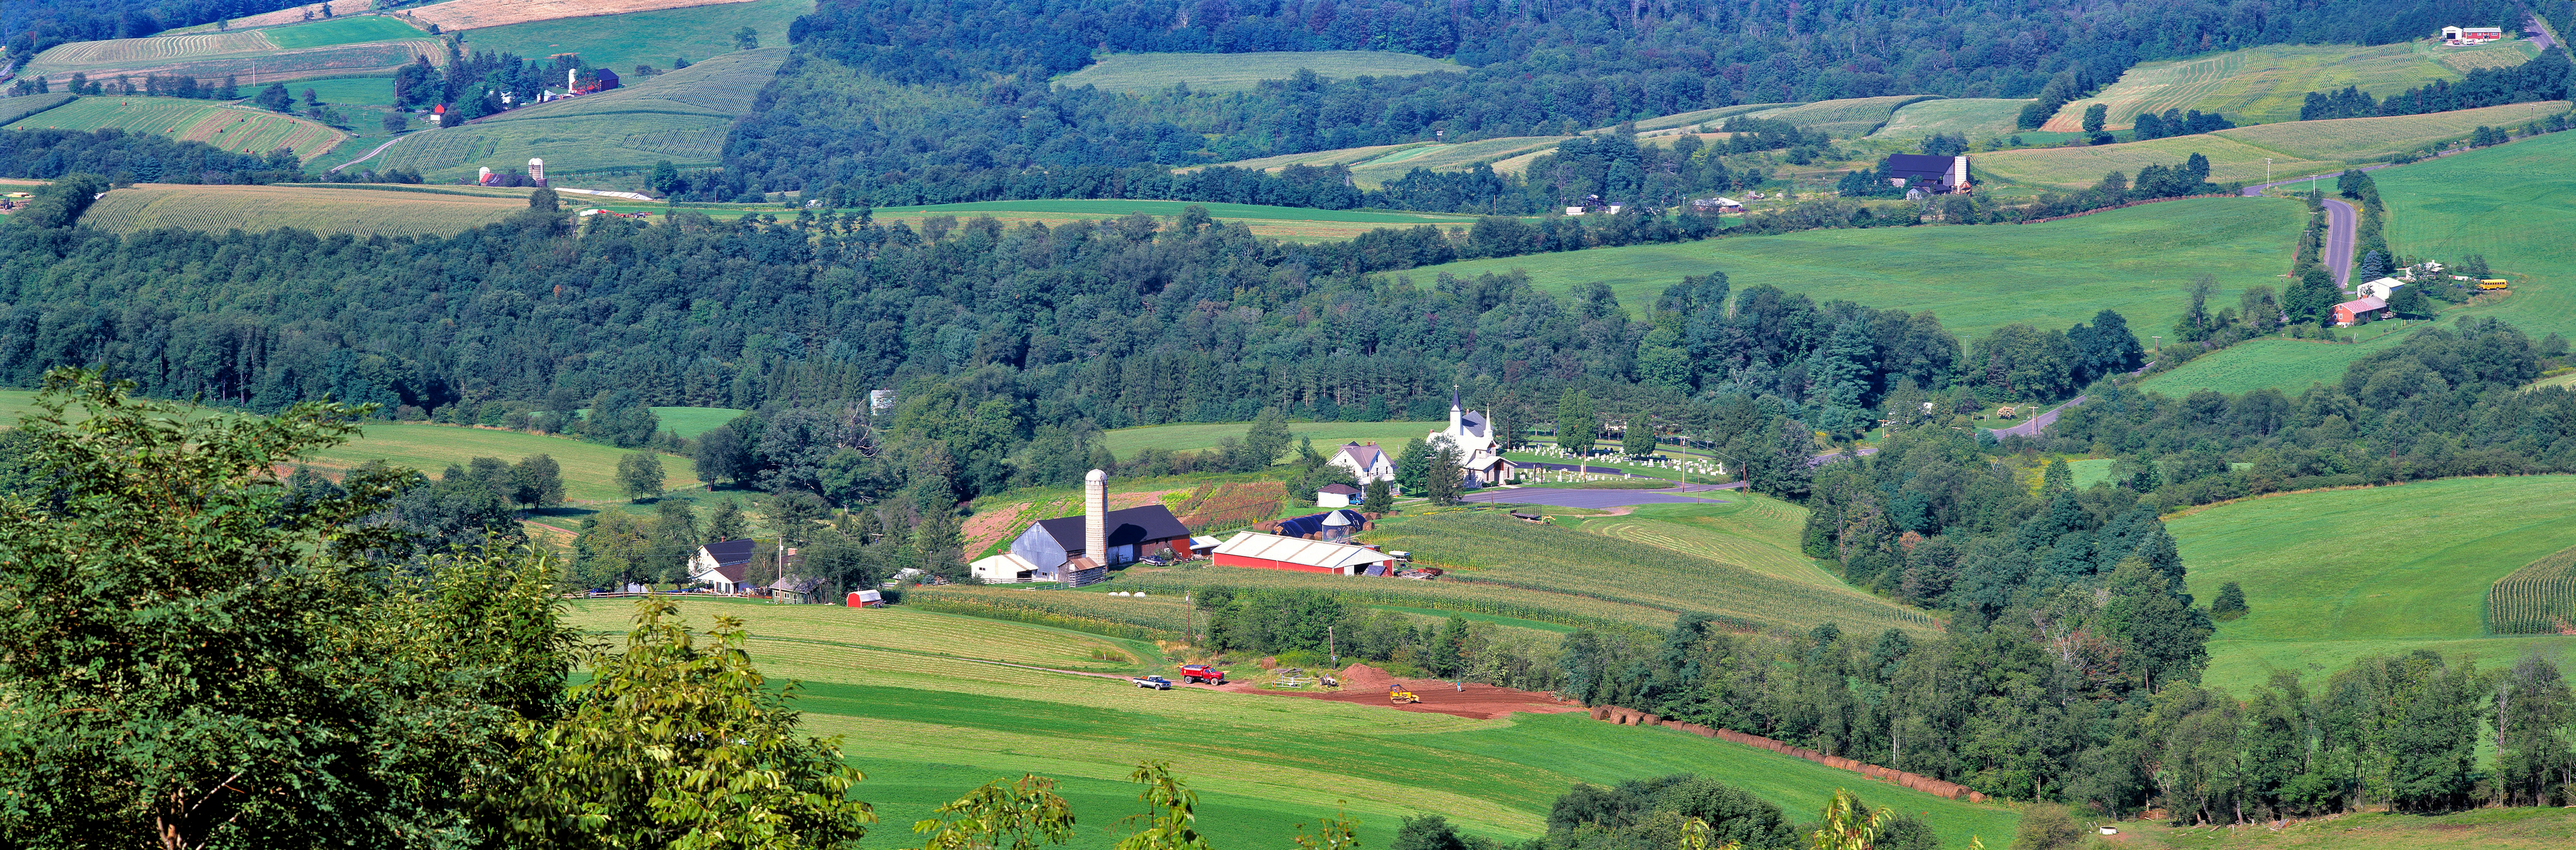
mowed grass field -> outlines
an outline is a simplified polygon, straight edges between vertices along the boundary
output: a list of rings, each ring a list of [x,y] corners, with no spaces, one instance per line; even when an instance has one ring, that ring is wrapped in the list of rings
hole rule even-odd
[[[684,57],[693,63],[737,51],[732,34],[744,26],[754,29],[763,48],[786,48],[788,26],[796,17],[813,12],[814,0],[756,0],[742,2],[549,20],[467,30],[468,49],[511,53],[533,59],[574,52],[592,65],[613,68],[631,85],[641,81],[627,74],[638,63],[670,71],[674,57]],[[747,97],[760,87],[752,84],[743,94]]]
[[[76,99],[75,95],[57,92],[52,94],[18,96],[0,99],[0,124],[12,123],[32,115],[61,106]]]
[[[1090,86],[1109,92],[1144,93],[1163,91],[1185,83],[1192,91],[1213,92],[1251,91],[1263,80],[1292,78],[1299,69],[1308,69],[1322,77],[1344,80],[1362,76],[1392,77],[1463,69],[1454,63],[1418,55],[1384,51],[1319,51],[1311,52],[1261,52],[1213,54],[1184,53],[1140,53],[1105,56],[1092,65],[1054,78],[1053,84],[1067,88]]]
[[[2211,662],[2205,681],[2238,690],[2263,681],[2274,669],[2320,678],[2366,653],[2400,653],[2420,648],[2477,654],[2488,665],[2508,665],[2527,650],[2543,651],[2564,664],[2576,659],[2576,636],[2490,638],[2484,634],[2480,608],[2493,581],[2576,543],[2576,476],[2531,476],[2500,478],[2468,478],[2275,496],[2220,505],[2166,520],[2188,567],[2190,591],[2201,600],[2213,598],[2222,582],[2240,582],[2252,613],[2220,626],[2209,647]]]
[[[749,110],[752,98],[786,58],[786,47],[774,47],[728,54],[684,69],[640,80],[618,90],[526,107],[464,125],[421,132],[405,138],[378,156],[379,168],[410,168],[435,181],[471,177],[481,166],[500,171],[523,168],[529,158],[545,158],[549,174],[571,175],[615,169],[650,168],[663,159],[685,168],[717,164],[733,118]]]
[[[291,185],[287,186],[143,184],[113,191],[93,204],[82,216],[82,224],[123,234],[168,227],[217,232],[235,227],[254,232],[282,227],[300,227],[319,234],[451,236],[471,228],[496,223],[528,207],[523,197],[384,191]]]
[[[149,97],[87,96],[8,124],[7,129],[59,129],[91,131],[114,126],[133,133],[159,135],[183,141],[199,141],[236,153],[262,153],[282,147],[295,150],[300,159],[309,160],[328,152],[349,135],[317,122],[253,108],[192,99]]]
[[[419,470],[435,478],[449,465],[465,465],[476,457],[492,457],[513,463],[528,455],[547,454],[558,462],[568,498],[576,502],[621,503],[627,501],[615,478],[617,463],[629,450],[563,437],[494,429],[414,423],[367,422],[358,438],[300,459],[300,464],[323,470],[343,471],[374,459]],[[0,427],[16,427],[21,417],[38,412],[35,391],[0,389]],[[694,474],[691,460],[668,454],[660,455],[666,474],[666,489],[677,490],[703,486]],[[85,415],[76,403],[66,411],[75,418]]]
[[[1351,238],[1376,228],[1422,225],[1462,227],[1472,226],[1476,216],[1372,210],[1330,210],[1256,205],[1143,200],[1032,200],[981,202],[874,209],[872,216],[877,222],[905,222],[916,227],[925,219],[949,215],[962,221],[987,214],[1008,223],[1039,222],[1055,227],[1074,222],[1116,218],[1139,212],[1167,220],[1182,213],[1189,206],[1201,206],[1216,220],[1248,226],[1255,234],[1304,241]]]
[[[277,48],[288,50],[423,37],[428,33],[393,17],[380,15],[359,15],[342,17],[256,31]]]
[[[1502,163],[1518,161],[1525,167],[1527,160],[1553,149],[1572,137],[1507,137],[1454,144],[1417,146],[1391,152],[1351,164],[1353,181],[1364,188],[1377,188],[1418,168],[1440,171],[1465,171],[1480,163],[1492,163],[1497,171],[1513,170]]]
[[[1242,438],[1249,428],[1251,423],[1194,423],[1122,428],[1104,432],[1102,444],[1118,457],[1126,458],[1147,447],[1176,452],[1201,450],[1216,447],[1224,437]],[[1288,427],[1292,435],[1310,438],[1319,452],[1330,455],[1332,447],[1348,442],[1374,442],[1387,446],[1389,452],[1399,452],[1407,440],[1422,437],[1429,432],[1446,427],[1446,422],[1392,422],[1325,423],[1291,422]]]
[[[2492,304],[2459,310],[2459,315],[2485,315],[2511,322],[2536,338],[2551,332],[2576,338],[2576,249],[2565,236],[2576,229],[2576,176],[2557,166],[2576,156],[2576,134],[2556,133],[2372,173],[2390,213],[2386,233],[2394,251],[2448,260],[2468,253],[2484,254],[2494,269],[2515,276],[2511,294]],[[2496,175],[2513,175],[2513,180],[2496,180]]]
[[[369,77],[346,77],[300,80],[289,87],[298,97],[307,89],[313,90],[323,103],[352,105],[389,107],[393,105],[392,76],[373,76]]]
[[[2417,321],[2406,331],[2355,344],[2276,338],[2250,340],[2223,350],[2206,354],[2170,371],[2154,374],[2141,383],[2142,388],[2179,398],[2197,390],[2208,389],[2232,395],[2272,387],[2294,397],[2314,383],[2335,384],[2353,360],[2402,344],[2408,333],[2429,325]]]
[[[2514,127],[2568,110],[2566,101],[2549,101],[2411,116],[2278,123],[2196,135],[2106,145],[2002,151],[1974,156],[1972,167],[1977,175],[2040,187],[2077,188],[2093,186],[2112,170],[2132,175],[2147,165],[2178,165],[2195,152],[2211,161],[2211,182],[2260,182],[2268,171],[2276,180],[2340,171],[2350,164],[2381,161],[2390,156],[2469,136],[2477,126]]]
[[[20,74],[62,80],[79,71],[94,79],[108,79],[117,75],[186,74],[205,80],[219,80],[227,75],[269,82],[373,72],[389,73],[423,55],[442,65],[447,54],[438,40],[415,33],[414,37],[291,48],[274,45],[268,34],[312,25],[277,29],[79,42],[61,45],[38,54]]]
[[[1839,138],[1855,138],[1867,135],[1889,120],[1899,108],[1918,102],[1936,99],[1934,95],[1896,95],[1888,96],[1832,100],[1747,113],[1747,117],[1785,121],[1809,130],[1824,132]]]
[[[1641,505],[1626,515],[1585,517],[1572,521],[1584,532],[1637,542],[1739,566],[1765,575],[1830,588],[1844,588],[1841,578],[1827,571],[1825,563],[1806,556],[1797,548],[1807,513],[1803,507],[1760,495],[1738,491],[1716,495],[1727,503]]]
[[[673,431],[685,439],[693,439],[707,431],[730,422],[745,411],[735,409],[700,407],[651,407],[651,411],[660,419],[660,428]]]
[[[2269,45],[2179,61],[2140,63],[2096,96],[2069,102],[2040,129],[2068,133],[2080,130],[2082,115],[2091,104],[2106,105],[2109,129],[2128,129],[2140,112],[2180,109],[2222,114],[2238,123],[2297,121],[2306,92],[2337,91],[2352,85],[2380,97],[2440,80],[2460,80],[2467,68],[2515,66],[2539,53],[2530,41],[2515,40],[2471,47],[2446,47],[2426,40],[2383,45]]]
[[[2024,99],[1962,98],[1926,100],[1909,104],[1896,110],[1870,137],[1912,140],[1935,134],[1963,133],[1973,142],[1983,141],[1990,137],[2009,135],[2015,132],[2019,111],[2033,100]]]
[[[1823,230],[1458,262],[1410,271],[1417,281],[1448,273],[1464,276],[1524,269],[1539,289],[1562,294],[1588,282],[1607,282],[1629,310],[1643,316],[1663,290],[1686,276],[1723,270],[1736,290],[1767,283],[1817,300],[1846,299],[1884,309],[1933,310],[1950,331],[1967,341],[2003,324],[2026,321],[2062,330],[2105,309],[2119,310],[2141,334],[2169,327],[2188,303],[2185,288],[2195,273],[2216,274],[2227,304],[2249,285],[2274,285],[2289,265],[2303,215],[2301,205],[2289,200],[2228,198],[2166,202],[2040,224]]]
[[[1555,798],[1576,782],[1609,783],[1681,772],[1695,772],[1738,784],[1801,820],[1812,819],[1837,787],[1850,788],[1870,803],[1923,813],[1950,848],[2010,834],[2016,820],[2010,809],[1943,800],[1784,756],[1664,729],[1618,726],[1577,714],[1517,715],[1505,720],[1474,720],[1367,705],[1202,689],[1142,690],[1118,680],[971,663],[947,655],[1110,673],[1169,668],[1151,645],[1018,624],[911,611],[686,600],[681,609],[700,628],[721,613],[745,618],[753,661],[774,681],[793,678],[805,683],[797,703],[809,732],[844,735],[844,753],[870,777],[855,792],[876,806],[882,833],[901,841],[904,825],[982,783],[1030,772],[1057,778],[1080,823],[1072,848],[1106,850],[1128,831],[1116,821],[1140,808],[1126,774],[1142,759],[1167,759],[1201,797],[1198,826],[1219,847],[1282,843],[1303,823],[1345,809],[1358,819],[1363,843],[1388,842],[1403,816],[1437,813],[1470,832],[1512,842],[1537,836]],[[573,602],[573,620],[599,637],[623,640],[633,605],[623,600]],[[1093,649],[1137,659],[1125,665],[1091,659]]]

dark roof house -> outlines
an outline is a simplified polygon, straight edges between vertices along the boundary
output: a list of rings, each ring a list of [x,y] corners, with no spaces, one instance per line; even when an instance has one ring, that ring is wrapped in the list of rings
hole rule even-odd
[[[1962,191],[1969,181],[1967,156],[1938,156],[1915,154],[1893,154],[1888,157],[1886,165],[1891,180],[1902,180],[1905,187],[1920,187],[1942,192]]]

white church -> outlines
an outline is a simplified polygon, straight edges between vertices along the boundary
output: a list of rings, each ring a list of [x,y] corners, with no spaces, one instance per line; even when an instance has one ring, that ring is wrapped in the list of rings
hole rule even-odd
[[[1426,442],[1448,441],[1460,449],[1466,482],[1471,486],[1495,486],[1509,482],[1513,478],[1514,464],[1501,456],[1498,438],[1492,431],[1490,410],[1481,413],[1463,409],[1454,388],[1447,429],[1430,432],[1426,435]]]

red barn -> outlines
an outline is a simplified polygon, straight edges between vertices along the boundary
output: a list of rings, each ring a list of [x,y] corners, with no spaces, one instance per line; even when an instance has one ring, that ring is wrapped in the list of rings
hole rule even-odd
[[[2346,327],[2364,322],[2387,311],[2387,303],[2378,297],[2370,297],[2334,305],[2333,316],[2336,325]]]
[[[1247,531],[1238,534],[1216,548],[1213,554],[1214,565],[1345,575],[1359,575],[1369,572],[1371,567],[1394,563],[1395,557],[1366,546],[1324,542]]]

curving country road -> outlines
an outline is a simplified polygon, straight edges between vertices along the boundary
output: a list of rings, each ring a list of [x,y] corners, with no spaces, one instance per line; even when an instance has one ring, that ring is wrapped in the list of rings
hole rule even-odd
[[[346,168],[370,160],[387,149],[411,134],[407,133],[387,140],[365,155],[329,169],[329,173],[336,173]]]
[[[2328,231],[2324,248],[2324,259],[2338,286],[2349,291],[2357,224],[2357,211],[2351,204],[2330,195],[2321,199],[2328,214]],[[2311,183],[2309,178],[2291,179],[2246,187],[2242,193],[2245,197],[2256,197],[2270,187]],[[2322,177],[2316,179],[2316,185],[2321,191],[2325,186]],[[2366,172],[2387,166],[2382,164],[2361,169]]]

